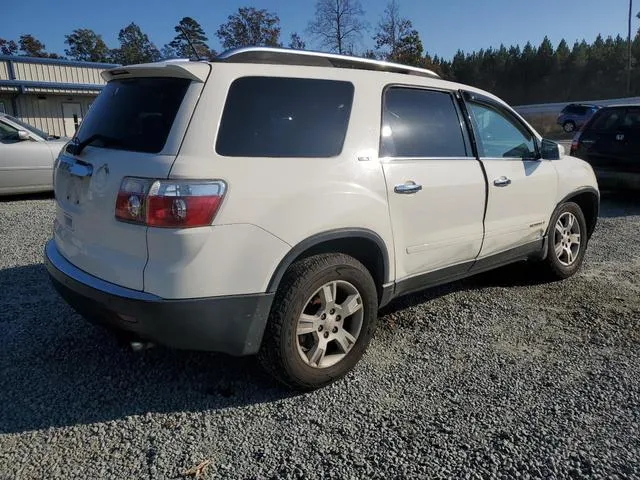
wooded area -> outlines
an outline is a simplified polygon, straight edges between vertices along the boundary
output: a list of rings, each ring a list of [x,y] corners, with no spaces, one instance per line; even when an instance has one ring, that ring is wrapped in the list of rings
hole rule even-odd
[[[387,60],[432,69],[444,78],[479,87],[496,94],[512,104],[523,104],[606,99],[640,95],[640,30],[635,34],[632,44],[632,66],[631,89],[627,93],[627,40],[620,36],[603,38],[599,36],[591,42],[583,40],[570,46],[564,39],[555,47],[546,36],[540,45],[510,46],[483,49],[469,53],[460,51],[450,60],[426,52],[418,31],[414,29],[410,19],[401,15],[398,0],[391,0],[373,29],[364,20],[365,13],[360,0],[317,0],[314,17],[310,20],[306,32],[309,44],[321,50]],[[89,29],[77,29],[65,36],[65,56],[74,60],[126,64],[150,62],[179,57],[215,58],[217,52],[208,46],[208,36],[195,18],[185,17],[175,26],[176,37],[159,50],[137,24],[132,23],[119,31],[119,47],[109,48],[100,35]],[[251,45],[282,46],[297,49],[307,49],[307,41],[301,33],[293,32],[288,42],[282,42],[280,20],[274,12],[243,6],[214,33],[224,49]],[[59,54],[47,52],[43,43],[28,33],[16,40],[0,39],[0,53],[7,55],[23,55],[39,57],[65,58]],[[375,45],[373,49],[364,49],[369,36]]]

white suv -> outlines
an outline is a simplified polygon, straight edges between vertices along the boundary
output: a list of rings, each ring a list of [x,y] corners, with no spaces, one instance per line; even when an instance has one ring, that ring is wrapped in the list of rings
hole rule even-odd
[[[534,260],[555,277],[566,278],[578,270],[598,216],[599,194],[593,171],[587,163],[564,155],[562,147],[541,138],[517,113],[496,97],[474,88],[446,81],[427,70],[343,56],[267,48],[248,48],[227,52],[211,63],[181,61],[121,67],[103,73],[108,82],[77,134],[57,159],[54,178],[57,209],[53,239],[46,246],[45,261],[54,285],[71,306],[88,319],[170,347],[226,352],[235,355],[257,354],[266,368],[285,384],[302,389],[317,388],[343,376],[359,361],[375,331],[378,308],[401,295],[518,261]]]

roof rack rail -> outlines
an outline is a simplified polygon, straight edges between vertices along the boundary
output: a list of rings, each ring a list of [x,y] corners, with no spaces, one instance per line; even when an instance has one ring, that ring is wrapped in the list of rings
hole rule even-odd
[[[436,73],[430,70],[394,63],[344,55],[312,51],[270,47],[243,47],[223,52],[215,58],[213,62],[238,63],[248,63],[315,66],[341,68],[348,68],[365,70],[384,71],[388,72],[422,76],[434,78],[441,78]]]

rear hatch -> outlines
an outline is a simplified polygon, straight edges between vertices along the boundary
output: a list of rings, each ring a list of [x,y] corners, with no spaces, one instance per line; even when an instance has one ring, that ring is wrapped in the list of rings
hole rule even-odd
[[[59,251],[68,260],[83,271],[112,283],[136,290],[144,290],[143,273],[147,258],[146,226],[117,220],[115,215],[118,193],[125,177],[156,179],[167,178],[178,151],[198,99],[211,68],[209,64],[190,62],[142,65],[111,70],[103,74],[108,83],[94,103],[72,142],[62,151],[56,162],[54,174],[54,187],[56,203],[56,218],[54,224],[54,238]]]

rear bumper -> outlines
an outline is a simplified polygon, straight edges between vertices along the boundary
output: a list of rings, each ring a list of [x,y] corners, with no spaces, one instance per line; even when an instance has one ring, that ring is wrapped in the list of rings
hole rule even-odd
[[[104,281],[77,268],[61,255],[52,239],[45,247],[44,260],[53,285],[66,302],[87,320],[137,334],[141,337],[173,348],[222,352],[234,355],[246,355],[258,353],[274,294],[263,294],[172,300],[163,299],[154,295],[126,288]]]

